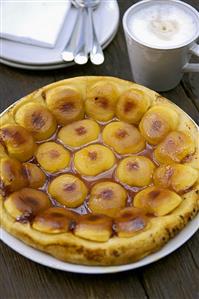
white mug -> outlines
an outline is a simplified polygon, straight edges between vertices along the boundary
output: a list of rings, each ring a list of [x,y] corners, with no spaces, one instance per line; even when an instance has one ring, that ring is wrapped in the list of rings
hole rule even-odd
[[[199,46],[196,42],[199,36],[199,13],[191,6],[179,0],[144,0],[130,7],[125,13],[123,19],[123,26],[125,34],[130,62],[134,81],[157,91],[167,91],[177,86],[182,78],[184,72],[199,72],[199,63],[189,63],[192,53],[199,57]],[[168,3],[175,3],[175,5],[182,6],[190,11],[190,12],[195,19],[197,28],[195,36],[185,44],[184,44],[179,47],[166,48],[162,47],[152,47],[140,41],[134,36],[132,34],[129,28],[129,19],[133,17],[133,13],[139,9],[141,9],[145,6],[150,6],[153,2],[162,4],[163,2]]]

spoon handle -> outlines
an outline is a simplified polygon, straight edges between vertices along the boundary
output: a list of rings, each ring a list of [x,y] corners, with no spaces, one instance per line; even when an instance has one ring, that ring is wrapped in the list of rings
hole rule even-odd
[[[98,40],[94,24],[93,17],[93,11],[92,7],[88,7],[89,22],[92,30],[91,38],[92,38],[91,48],[90,55],[90,59],[93,64],[98,65],[102,64],[104,61],[104,55],[100,44]]]
[[[81,25],[79,35],[74,57],[74,61],[78,64],[83,64],[87,63],[88,59],[88,54],[86,44],[86,37],[85,33],[86,23],[86,10],[85,8],[81,8]]]
[[[76,33],[80,17],[81,13],[81,9],[78,9],[78,13],[77,13],[73,28],[71,34],[71,35],[61,54],[63,60],[67,62],[75,60],[74,59],[74,46],[76,35]]]

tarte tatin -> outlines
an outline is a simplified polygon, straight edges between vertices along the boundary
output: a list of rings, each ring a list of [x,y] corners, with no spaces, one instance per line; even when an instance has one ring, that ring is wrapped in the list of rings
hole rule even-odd
[[[111,77],[97,77],[89,76],[68,79],[48,85],[19,100],[0,116],[0,203],[1,225],[8,232],[32,247],[48,253],[61,260],[77,264],[96,265],[116,265],[134,262],[158,250],[193,218],[199,210],[199,130],[192,120],[178,107],[154,91],[134,83]]]

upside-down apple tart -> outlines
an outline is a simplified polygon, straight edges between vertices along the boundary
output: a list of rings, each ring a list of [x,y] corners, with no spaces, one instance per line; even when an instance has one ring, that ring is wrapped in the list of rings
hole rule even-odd
[[[0,118],[0,203],[1,225],[8,232],[29,245],[65,261],[79,264],[96,265],[114,265],[134,262],[158,250],[196,215],[199,209],[199,131],[193,121],[178,107],[154,91],[134,83],[111,77],[90,77],[71,78],[48,85],[19,100],[2,114]]]

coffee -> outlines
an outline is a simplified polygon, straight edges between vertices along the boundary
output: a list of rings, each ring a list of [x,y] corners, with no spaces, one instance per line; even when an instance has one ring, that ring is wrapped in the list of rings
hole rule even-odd
[[[196,35],[198,30],[197,23],[193,15],[190,10],[185,7],[180,6],[171,1],[163,2],[158,1],[158,3],[152,2],[148,5],[144,6],[139,9],[135,10],[129,19],[129,23],[128,26],[131,33],[137,40],[148,45],[149,46],[159,48],[165,48],[178,47],[185,44],[189,42],[191,38]]]

